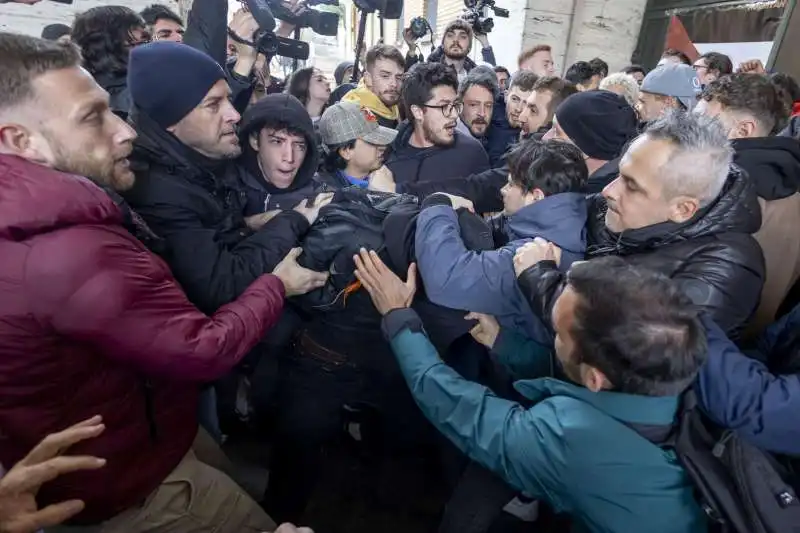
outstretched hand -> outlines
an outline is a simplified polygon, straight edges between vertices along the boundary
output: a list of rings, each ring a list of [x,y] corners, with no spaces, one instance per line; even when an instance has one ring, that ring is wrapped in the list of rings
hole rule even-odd
[[[96,437],[104,431],[105,427],[99,415],[72,426],[65,430],[45,437],[29,454],[10,469],[0,481],[0,531],[12,533],[32,533],[42,528],[60,524],[83,510],[85,504],[80,500],[71,500],[51,505],[39,510],[36,501],[37,493],[43,484],[54,479],[58,476],[81,470],[94,470],[102,467],[107,463],[104,459],[88,456],[68,456],[62,455],[69,447],[84,440]]]
[[[381,315],[385,315],[394,309],[405,308],[411,304],[416,290],[416,264],[412,263],[409,267],[407,274],[407,280],[404,282],[385,265],[376,252],[366,250],[362,248],[357,256],[353,256],[356,267],[355,275],[370,295],[375,306]]]

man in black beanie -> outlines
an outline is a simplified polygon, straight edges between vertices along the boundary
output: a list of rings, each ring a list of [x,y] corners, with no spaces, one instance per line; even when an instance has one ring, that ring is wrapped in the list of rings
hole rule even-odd
[[[552,128],[542,139],[558,139],[575,145],[583,152],[590,175],[586,189],[586,193],[599,193],[607,185],[616,178],[619,172],[619,160],[626,144],[637,135],[637,121],[635,112],[623,97],[607,91],[590,91],[573,95],[562,102],[556,110]]]
[[[210,57],[188,46],[169,42],[160,42],[140,46],[131,51],[128,83],[134,104],[131,120],[138,134],[131,161],[138,180],[136,184],[124,197],[158,236],[165,240],[169,253],[165,258],[192,302],[205,312],[210,313],[233,300],[257,277],[272,270],[296,245],[318,214],[318,207],[301,206],[278,214],[255,231],[248,228],[243,215],[243,198],[235,184],[240,147],[237,129],[240,116],[229,101],[230,92],[222,67]],[[325,283],[326,276],[300,268],[297,293],[303,293]]]

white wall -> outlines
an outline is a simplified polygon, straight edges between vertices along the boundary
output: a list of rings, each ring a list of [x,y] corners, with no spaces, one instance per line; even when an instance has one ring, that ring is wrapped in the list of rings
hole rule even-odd
[[[517,58],[522,48],[525,25],[525,13],[527,6],[527,0],[497,0],[497,6],[509,10],[510,14],[509,18],[496,17],[490,10],[490,15],[494,21],[494,29],[489,35],[489,40],[492,46],[498,65],[506,66],[512,74],[517,68]],[[479,49],[480,45],[476,43],[475,48]],[[481,59],[479,51],[476,58]],[[551,0],[560,2],[565,0]]]
[[[635,48],[647,0],[528,0],[523,40],[523,46],[527,48],[539,44],[549,44],[553,49],[557,72],[563,73],[574,62],[580,60],[586,61],[599,56],[608,63],[612,72],[629,64],[631,54]]]
[[[44,1],[31,6],[13,3],[9,4],[0,4],[0,31],[7,31],[39,36],[43,27],[52,23],[63,23],[71,26],[75,14],[100,5],[123,5],[139,11],[151,4],[156,2],[156,0],[120,0],[113,2],[106,0],[74,0],[73,4],[67,5],[54,2]],[[160,3],[167,5],[177,10],[179,3],[175,0],[157,0]]]

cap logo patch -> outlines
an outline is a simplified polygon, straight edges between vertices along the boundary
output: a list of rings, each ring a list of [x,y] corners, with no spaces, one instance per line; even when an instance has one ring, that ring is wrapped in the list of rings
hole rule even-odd
[[[362,106],[361,109],[363,115],[367,122],[375,123],[379,122],[376,116],[371,110],[367,108]]]

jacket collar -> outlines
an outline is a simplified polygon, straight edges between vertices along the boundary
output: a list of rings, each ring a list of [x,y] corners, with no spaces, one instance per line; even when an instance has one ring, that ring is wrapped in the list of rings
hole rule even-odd
[[[642,228],[613,233],[605,225],[605,213],[608,206],[600,194],[590,198],[590,212],[588,223],[589,254],[593,256],[614,253],[625,255],[650,251],[675,243],[725,233],[735,233],[754,234],[761,226],[761,211],[754,183],[747,174],[734,165],[731,169],[728,179],[721,193],[713,202],[701,210],[691,219],[683,223],[664,222]]]
[[[505,230],[510,241],[526,238],[533,238],[538,236],[555,243],[561,248],[574,253],[583,253],[585,240],[585,228],[587,213],[587,202],[584,194],[578,193],[562,193],[549,196],[533,204],[524,207],[508,218]]]
[[[102,188],[87,178],[58,171],[15,156],[0,155],[0,239],[20,240],[72,226],[87,225],[120,226],[123,221],[122,213]]]
[[[595,393],[583,387],[551,378],[527,380],[518,381],[514,385],[515,389],[528,399],[536,403],[540,402],[551,396],[564,396],[573,398],[584,402],[613,418],[623,423],[657,425],[668,425],[673,422],[679,405],[679,396],[663,396],[659,397],[634,395],[616,392],[606,391]]]

